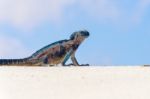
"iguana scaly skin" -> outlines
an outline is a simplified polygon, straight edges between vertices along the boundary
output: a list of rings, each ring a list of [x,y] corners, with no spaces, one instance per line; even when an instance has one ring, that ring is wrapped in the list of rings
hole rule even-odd
[[[88,37],[89,37],[89,32],[85,30],[83,31],[79,31],[75,32],[71,35],[69,40],[61,40],[48,45],[39,50],[33,54],[29,57],[21,59],[0,59],[0,65],[15,66],[24,66],[22,65],[31,66],[38,66],[47,65],[51,66],[61,64],[62,64],[64,67],[66,62],[71,56],[72,64],[69,65],[80,66],[82,65],[79,65],[75,57],[75,53],[81,43]],[[83,65],[87,65],[89,64],[85,64]]]

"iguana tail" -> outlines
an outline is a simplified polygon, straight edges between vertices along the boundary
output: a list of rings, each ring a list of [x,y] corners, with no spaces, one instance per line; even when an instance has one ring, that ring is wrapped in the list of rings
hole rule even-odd
[[[13,65],[11,66],[16,65],[25,65],[26,64],[28,59],[26,58],[22,59],[0,59],[0,65],[9,65],[7,66]]]

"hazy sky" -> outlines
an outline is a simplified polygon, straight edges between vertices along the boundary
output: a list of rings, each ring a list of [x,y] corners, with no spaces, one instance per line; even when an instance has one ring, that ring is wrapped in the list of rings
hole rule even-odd
[[[150,64],[150,27],[150,0],[0,0],[0,58],[20,58],[29,56],[37,50],[46,45],[55,41],[63,39],[68,39],[71,34],[75,31],[85,29],[89,31],[91,35],[79,48],[76,54],[79,63],[88,63],[94,65],[131,65]]]

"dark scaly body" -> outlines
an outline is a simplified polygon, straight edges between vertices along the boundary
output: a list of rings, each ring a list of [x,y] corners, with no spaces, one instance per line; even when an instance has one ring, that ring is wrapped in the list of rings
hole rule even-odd
[[[78,31],[80,32],[76,32],[72,34],[69,40],[61,40],[48,45],[39,50],[29,57],[28,58],[20,59],[0,59],[0,65],[7,65],[14,66],[12,65],[18,66],[22,65],[33,66],[50,65],[55,65],[60,64],[65,65],[66,61],[71,57],[71,59],[73,63],[73,65],[79,65],[75,57],[75,52],[79,46],[83,41],[85,38],[89,36],[89,33],[86,31]]]

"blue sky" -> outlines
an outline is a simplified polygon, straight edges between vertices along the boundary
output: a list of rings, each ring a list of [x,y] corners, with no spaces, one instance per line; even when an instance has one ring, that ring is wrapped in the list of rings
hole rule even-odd
[[[85,29],[89,31],[91,35],[79,48],[76,54],[79,63],[88,63],[92,65],[137,65],[150,64],[149,58],[150,54],[150,44],[149,46],[150,38],[150,19],[149,21],[150,13],[150,0],[43,0],[0,0],[0,58],[20,58],[29,56],[37,50],[46,45],[53,42],[63,39],[68,39],[72,32],[80,30]]]

